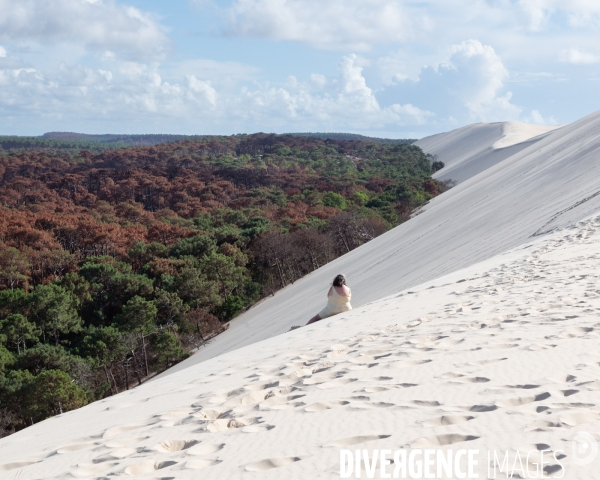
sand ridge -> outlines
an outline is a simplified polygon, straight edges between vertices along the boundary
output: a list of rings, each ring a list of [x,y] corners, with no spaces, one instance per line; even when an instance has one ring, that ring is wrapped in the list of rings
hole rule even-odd
[[[563,125],[547,125],[527,124],[520,122],[513,122],[504,122],[502,132],[503,137],[495,142],[491,147],[493,149],[498,149],[505,148],[522,143],[540,136],[562,127]]]
[[[551,126],[527,124],[519,122],[497,122],[495,123],[479,123],[470,125],[454,130],[423,138],[415,143],[427,153],[433,155],[446,164],[444,168],[434,174],[435,178],[442,180],[450,179],[462,182],[482,172],[530,146],[543,138],[549,133],[563,126]]]
[[[0,479],[84,478],[257,478],[266,479],[339,478],[339,449],[455,448],[506,449],[543,446],[559,454],[568,478],[595,479],[595,468],[572,465],[571,439],[577,431],[588,431],[600,438],[600,319],[600,218],[593,218],[466,269],[312,325],[200,364],[130,391],[41,423],[0,441]],[[559,472],[560,466],[551,462],[547,471]]]

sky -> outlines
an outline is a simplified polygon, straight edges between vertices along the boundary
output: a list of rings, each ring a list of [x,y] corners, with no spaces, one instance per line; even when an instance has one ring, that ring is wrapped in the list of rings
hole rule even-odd
[[[388,138],[418,138],[478,122],[515,121],[548,125],[569,123],[600,109],[600,0],[583,0],[235,0],[0,0],[0,135],[39,135],[45,132],[215,134],[267,132],[349,132]]]

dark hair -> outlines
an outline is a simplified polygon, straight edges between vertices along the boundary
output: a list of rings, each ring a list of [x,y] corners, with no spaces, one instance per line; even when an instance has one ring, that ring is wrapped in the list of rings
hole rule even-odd
[[[344,276],[345,275],[339,274],[334,278],[333,282],[333,286],[340,287],[345,285],[346,284],[346,280]]]

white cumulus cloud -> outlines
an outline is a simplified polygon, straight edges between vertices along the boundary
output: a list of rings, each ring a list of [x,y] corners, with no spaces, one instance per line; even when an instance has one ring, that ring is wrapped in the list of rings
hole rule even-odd
[[[588,65],[595,64],[600,62],[600,56],[592,53],[582,51],[576,48],[569,49],[565,49],[561,51],[559,57],[560,61],[567,63],[583,65]]]
[[[530,114],[522,119],[526,123],[536,124],[541,125],[557,125],[558,123],[553,116],[547,117],[543,115],[537,110],[532,110]]]
[[[385,0],[329,0],[322,2],[316,2],[312,0],[235,0],[228,12],[229,23],[226,33],[233,35],[302,42],[318,48],[363,51],[376,44],[403,41],[413,37],[416,32],[427,27],[427,19],[409,15],[401,2]]]
[[[163,58],[170,48],[170,40],[158,22],[150,15],[134,7],[119,4],[112,0],[0,0],[0,40],[11,42],[36,42],[41,45],[62,42],[75,45],[83,45],[87,50],[97,52],[114,52],[125,58],[143,60]]]
[[[455,119],[459,122],[518,120],[523,109],[512,102],[512,94],[507,88],[507,82],[511,76],[501,58],[491,46],[483,44],[480,40],[471,39],[453,45],[431,66],[424,66],[414,78],[407,77],[402,70],[398,71],[393,68],[398,65],[393,58],[388,62],[382,59],[380,63],[385,65],[388,78],[397,78],[395,82],[389,83],[378,92],[378,97],[384,105],[397,103],[403,99],[408,99],[420,108],[435,112],[437,117],[428,120],[440,123]]]
[[[460,71],[464,79],[458,87],[456,91],[463,99],[474,118],[484,120],[503,114],[507,118],[513,118],[519,115],[521,109],[510,103],[512,92],[502,93],[506,81],[509,77],[509,72],[493,48],[488,45],[483,45],[479,40],[469,40],[451,47],[451,55],[449,61],[452,66]]]
[[[285,87],[276,87],[265,84],[257,84],[255,88],[244,87],[238,99],[230,95],[225,101],[227,109],[227,116],[234,121],[236,117],[243,119],[247,125],[260,125],[261,129],[269,128],[277,131],[294,130],[317,130],[346,129],[354,130],[424,124],[434,114],[409,104],[403,105],[396,103],[387,107],[380,106],[373,91],[367,84],[356,56],[352,54],[343,57],[339,65],[337,78],[330,78],[314,73],[308,82],[288,81]]]
[[[565,14],[568,22],[573,27],[597,27],[600,23],[600,3],[596,0],[571,0],[567,2],[563,0],[518,0],[517,6],[527,15],[529,22],[529,26],[531,30],[538,31],[544,28],[555,14]]]
[[[25,128],[29,134],[34,127],[41,130],[132,131],[132,125],[143,124],[142,131],[152,131],[188,133],[317,130],[360,130],[423,124],[435,114],[408,103],[395,103],[386,107],[380,105],[372,89],[368,86],[357,57],[353,54],[342,57],[337,76],[331,77],[315,74],[302,81],[290,76],[286,84],[276,86],[250,79],[234,85],[219,81],[224,72],[243,72],[245,67],[241,64],[209,62],[183,63],[166,71],[157,63],[144,63],[106,59],[101,68],[62,63],[57,70],[43,72],[29,66],[0,66],[0,108],[4,121],[14,129]]]

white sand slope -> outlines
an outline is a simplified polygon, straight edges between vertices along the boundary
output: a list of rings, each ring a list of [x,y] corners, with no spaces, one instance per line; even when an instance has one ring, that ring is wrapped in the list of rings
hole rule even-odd
[[[353,305],[362,305],[476,263],[528,241],[535,236],[582,219],[600,210],[600,116],[599,112],[550,133],[542,139],[431,201],[418,216],[316,271],[267,299],[233,321],[228,331],[218,336],[194,355],[167,372],[172,373],[221,354],[285,332],[293,325],[303,325],[324,306],[326,292],[334,276],[340,272],[346,274],[353,291]]]
[[[0,440],[0,479],[132,478],[309,480],[339,478],[340,449],[479,449],[478,478],[486,478],[487,450],[496,450],[501,458],[506,450],[528,457],[532,474],[541,449],[546,451],[545,474],[579,480],[596,479],[599,459],[589,465],[578,465],[571,441],[577,433],[586,432],[600,440],[600,216],[543,237],[484,262],[305,328],[232,352],[81,409],[56,417]]]
[[[452,131],[434,135],[419,140],[416,144],[426,152],[436,156],[445,163],[445,167],[433,176],[442,180],[452,179],[458,182],[462,182],[517,153],[543,138],[550,132],[561,127],[555,126],[532,125],[518,122],[500,122],[496,123],[482,123],[466,126]]]

